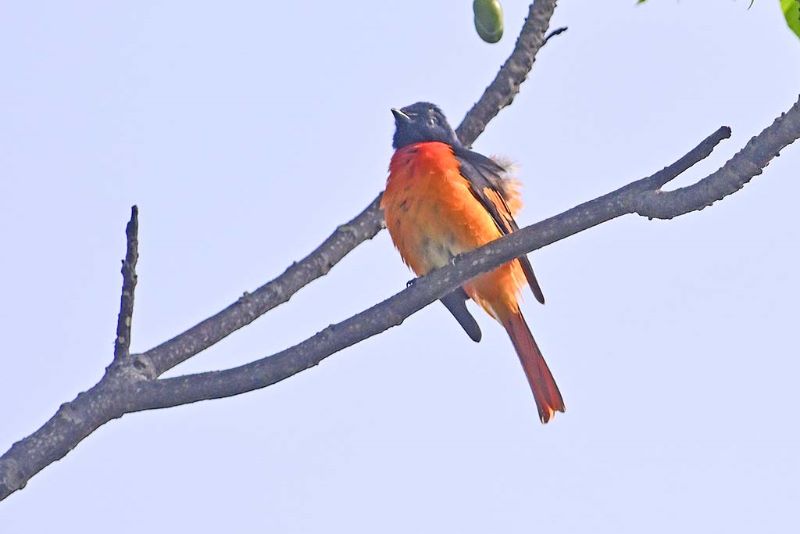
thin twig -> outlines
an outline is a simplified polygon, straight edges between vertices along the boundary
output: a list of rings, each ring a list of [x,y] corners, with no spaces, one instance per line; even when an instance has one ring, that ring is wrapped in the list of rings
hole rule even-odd
[[[687,170],[701,160],[709,156],[720,141],[731,136],[731,129],[727,126],[723,126],[704,140],[692,151],[671,165],[664,168],[645,180],[639,182],[645,190],[658,190],[672,180]]]
[[[126,237],[127,245],[125,258],[122,262],[121,272],[123,277],[119,312],[116,333],[114,353],[114,361],[119,362],[129,356],[135,290],[137,282],[136,266],[138,259],[138,208],[134,205],[131,209],[131,217],[126,226]]]
[[[544,39],[542,45],[542,47],[546,45],[550,39],[563,33],[567,31],[569,27],[560,27],[556,29],[551,31]]]

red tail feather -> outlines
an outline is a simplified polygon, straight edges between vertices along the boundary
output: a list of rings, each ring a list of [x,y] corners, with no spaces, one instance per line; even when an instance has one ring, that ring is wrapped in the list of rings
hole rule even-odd
[[[546,424],[556,411],[564,412],[565,408],[563,400],[555,381],[521,313],[515,313],[504,324],[521,362],[534,396],[541,421]]]

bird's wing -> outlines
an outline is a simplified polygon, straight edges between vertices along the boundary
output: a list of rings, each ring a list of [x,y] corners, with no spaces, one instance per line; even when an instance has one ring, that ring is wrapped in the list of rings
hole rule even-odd
[[[454,153],[460,164],[460,173],[470,184],[472,193],[475,197],[488,212],[503,235],[509,234],[519,229],[513,217],[512,212],[503,193],[506,189],[503,185],[505,179],[506,169],[493,160],[476,152],[471,151],[463,147],[454,147]],[[540,303],[544,303],[544,296],[533,271],[532,265],[526,255],[522,255],[518,259],[533,294]]]
[[[478,324],[466,307],[466,300],[469,298],[463,288],[459,288],[442,298],[440,300],[456,319],[470,338],[477,343],[481,340],[482,334]]]

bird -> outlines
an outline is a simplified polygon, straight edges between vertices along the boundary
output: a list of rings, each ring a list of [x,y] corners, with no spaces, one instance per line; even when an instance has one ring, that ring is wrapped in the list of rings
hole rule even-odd
[[[450,264],[456,256],[472,250],[519,229],[512,215],[522,206],[517,182],[511,179],[506,166],[463,145],[438,106],[428,102],[419,102],[399,109],[391,108],[394,118],[393,153],[381,205],[389,234],[402,259],[417,276],[423,276],[433,270]],[[558,412],[566,411],[562,396],[520,309],[520,290],[527,283],[538,301],[544,304],[544,297],[528,257],[524,255],[470,280],[440,300],[471,339],[478,343],[482,336],[479,325],[466,307],[466,300],[471,299],[504,327],[519,358],[533,394],[541,423],[547,423]]]

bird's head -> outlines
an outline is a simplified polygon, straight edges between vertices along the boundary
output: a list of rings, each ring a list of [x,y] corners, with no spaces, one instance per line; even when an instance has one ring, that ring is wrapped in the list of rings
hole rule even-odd
[[[436,105],[426,102],[419,102],[399,109],[391,109],[395,119],[396,130],[393,139],[393,148],[398,149],[414,143],[437,141],[456,146],[461,145],[454,131],[448,123],[443,113]]]

